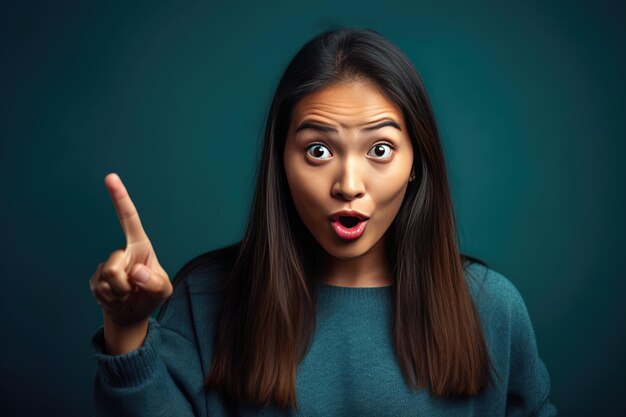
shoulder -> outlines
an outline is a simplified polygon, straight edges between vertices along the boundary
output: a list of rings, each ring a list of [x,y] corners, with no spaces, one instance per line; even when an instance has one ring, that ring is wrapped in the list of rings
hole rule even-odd
[[[513,319],[518,315],[526,313],[526,307],[523,298],[516,286],[504,275],[490,268],[478,263],[471,263],[465,267],[465,277],[472,297],[476,307],[483,320],[488,322],[491,319],[497,318],[501,322],[504,318]]]
[[[502,274],[479,264],[473,264],[465,268],[467,281],[482,322],[484,335],[492,363],[495,367],[497,378],[507,392],[508,397],[517,400],[507,405],[507,411],[513,411],[529,415],[554,415],[555,410],[548,398],[550,387],[550,379],[544,362],[540,359],[535,334],[526,305],[519,291],[509,279]]]
[[[172,316],[176,316],[178,311],[188,306],[193,298],[209,304],[212,299],[217,301],[228,276],[234,264],[239,251],[240,243],[209,251],[192,258],[181,267],[172,280],[173,293],[160,310],[158,316],[159,320]],[[202,297],[194,297],[200,295]]]
[[[486,341],[495,357],[503,364],[511,361],[510,357],[515,356],[517,361],[527,361],[514,352],[523,351],[529,357],[536,355],[536,341],[531,319],[525,302],[515,285],[505,275],[479,264],[473,264],[465,268],[468,285],[481,322]]]
[[[240,242],[232,245],[213,250],[200,254],[183,265],[173,279],[172,283],[175,288],[175,293],[177,288],[185,286],[195,291],[211,291],[219,289],[223,284],[226,277],[232,268],[239,252]]]

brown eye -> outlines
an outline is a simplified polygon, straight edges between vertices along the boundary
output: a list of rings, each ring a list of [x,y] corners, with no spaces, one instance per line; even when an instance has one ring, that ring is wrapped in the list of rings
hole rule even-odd
[[[332,155],[328,149],[323,145],[319,144],[312,144],[314,145],[310,145],[307,149],[307,153],[312,157],[316,159],[327,159]]]
[[[390,156],[391,155],[392,147],[388,144],[381,143],[373,146],[368,154],[369,155],[380,159],[384,159]]]

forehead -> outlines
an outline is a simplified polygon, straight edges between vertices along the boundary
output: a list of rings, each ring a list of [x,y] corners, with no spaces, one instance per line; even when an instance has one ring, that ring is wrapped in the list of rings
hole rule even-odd
[[[296,105],[293,110],[292,126],[309,117],[325,119],[334,123],[344,124],[348,127],[367,123],[376,118],[391,117],[403,123],[402,111],[394,102],[387,98],[380,88],[372,82],[366,81],[353,81],[332,84],[324,88],[304,96]]]

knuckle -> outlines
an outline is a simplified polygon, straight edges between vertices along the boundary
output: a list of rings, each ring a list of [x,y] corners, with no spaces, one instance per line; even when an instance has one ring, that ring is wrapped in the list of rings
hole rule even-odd
[[[101,281],[97,284],[96,289],[97,287],[97,292],[104,294],[105,293],[111,293],[111,288],[109,283],[105,281]]]
[[[129,199],[129,205],[123,210],[122,211],[120,217],[124,220],[128,221],[129,220],[133,220],[139,217],[138,213],[134,205]]]
[[[108,304],[111,302],[111,298],[107,294],[101,293],[95,293],[94,296],[99,305]]]
[[[109,263],[103,266],[102,274],[108,278],[114,278],[118,276],[122,271],[119,265],[113,264],[114,263]]]
[[[93,285],[93,289],[94,295],[99,296],[110,295],[111,293],[111,288],[108,282],[104,281],[99,281]]]
[[[111,293],[112,293],[117,296],[122,296],[130,292],[130,287],[124,283],[118,280],[112,280],[107,283],[109,284]]]
[[[95,298],[98,304],[100,305],[107,304],[110,302],[109,298],[102,294],[95,294]]]

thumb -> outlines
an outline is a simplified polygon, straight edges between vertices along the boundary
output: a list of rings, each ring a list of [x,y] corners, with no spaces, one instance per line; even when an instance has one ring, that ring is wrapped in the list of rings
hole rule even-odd
[[[158,298],[167,298],[171,293],[171,285],[168,278],[162,277],[156,274],[145,265],[143,264],[136,264],[131,271],[130,278],[132,282],[145,291]]]
[[[140,264],[136,264],[133,269],[130,276],[133,282],[139,285],[145,284],[150,278],[151,272],[147,266]]]

